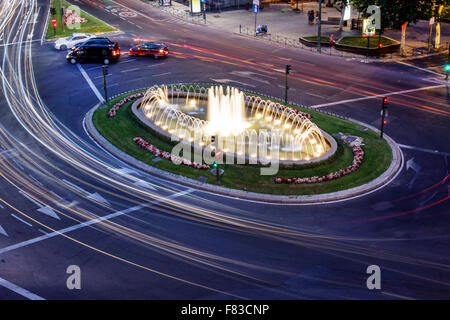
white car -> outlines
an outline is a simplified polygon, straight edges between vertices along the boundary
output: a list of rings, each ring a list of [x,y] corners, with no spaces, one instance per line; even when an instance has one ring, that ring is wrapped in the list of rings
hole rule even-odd
[[[62,38],[57,40],[54,45],[55,49],[60,50],[66,50],[71,48],[75,45],[78,44],[83,43],[91,38],[95,37],[94,35],[82,33],[75,33],[70,36],[66,38]]]

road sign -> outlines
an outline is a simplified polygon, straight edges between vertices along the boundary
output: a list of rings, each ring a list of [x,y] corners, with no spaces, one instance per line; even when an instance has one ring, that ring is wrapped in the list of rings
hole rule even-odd
[[[258,0],[253,0],[253,5],[257,5],[259,8],[260,4],[260,1]]]
[[[258,13],[259,11],[259,5],[257,4],[253,4],[253,11],[254,13]]]
[[[429,24],[432,25],[435,23],[435,19],[433,16],[431,19],[430,17]]]

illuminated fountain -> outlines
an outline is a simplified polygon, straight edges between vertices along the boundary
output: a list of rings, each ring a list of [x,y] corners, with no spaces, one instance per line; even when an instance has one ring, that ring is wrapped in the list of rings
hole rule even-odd
[[[139,103],[135,113],[140,117],[144,116],[144,122],[160,133],[169,137],[175,136],[179,139],[198,146],[214,149],[215,145],[211,143],[211,136],[218,136],[220,141],[219,148],[225,153],[248,159],[261,158],[260,149],[264,147],[267,151],[263,156],[267,159],[277,157],[281,162],[285,161],[289,163],[318,161],[329,157],[335,150],[335,142],[330,136],[318,128],[306,115],[295,110],[271,101],[252,96],[247,96],[242,92],[235,88],[216,86],[208,88],[202,86],[174,85],[172,86],[157,86],[150,88]]]

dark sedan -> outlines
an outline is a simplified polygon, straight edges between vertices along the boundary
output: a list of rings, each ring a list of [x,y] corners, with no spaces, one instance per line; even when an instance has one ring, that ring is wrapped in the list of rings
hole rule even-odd
[[[156,59],[160,57],[163,57],[168,55],[169,51],[168,46],[164,44],[152,42],[147,42],[131,48],[129,52],[130,56],[152,56]]]

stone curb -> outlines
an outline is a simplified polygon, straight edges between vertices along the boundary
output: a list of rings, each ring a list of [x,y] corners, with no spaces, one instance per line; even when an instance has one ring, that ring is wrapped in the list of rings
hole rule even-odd
[[[102,104],[98,103],[97,105],[90,109],[83,120],[87,131],[92,138],[102,147],[116,157],[125,162],[139,169],[151,174],[178,184],[182,184],[203,191],[241,199],[262,202],[285,204],[322,204],[324,203],[345,200],[371,192],[388,184],[399,172],[403,165],[403,155],[398,145],[391,138],[384,134],[384,136],[392,151],[392,161],[389,167],[384,173],[374,180],[361,186],[341,191],[330,193],[317,195],[285,196],[263,194],[232,189],[199,182],[195,180],[161,170],[146,164],[130,156],[114,146],[102,136],[97,131],[92,121],[93,112]],[[356,120],[351,120],[376,132],[380,132],[376,128]]]

